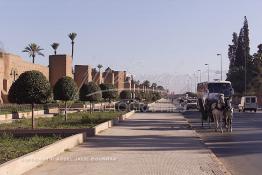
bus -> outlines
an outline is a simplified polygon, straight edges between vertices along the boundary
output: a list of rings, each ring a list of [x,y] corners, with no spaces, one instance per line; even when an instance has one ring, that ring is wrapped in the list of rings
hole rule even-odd
[[[219,94],[223,94],[225,99],[228,99],[232,97],[234,93],[234,91],[233,89],[230,81],[215,81],[211,82],[204,82],[198,83],[197,88],[198,107],[201,113],[202,113],[202,117],[205,119],[207,119],[207,112],[206,108],[208,104],[208,102],[217,98]]]

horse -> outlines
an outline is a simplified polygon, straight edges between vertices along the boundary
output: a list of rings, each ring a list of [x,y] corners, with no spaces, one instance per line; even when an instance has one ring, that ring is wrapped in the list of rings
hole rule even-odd
[[[231,104],[231,99],[227,99],[225,102],[224,116],[225,120],[225,128],[226,126],[228,133],[229,131],[232,132],[232,126],[233,112],[233,108]]]
[[[223,125],[222,127],[223,120],[224,114],[223,116],[225,103],[224,96],[223,94],[220,94],[218,99],[216,103],[212,103],[211,108],[212,113],[215,123],[215,129],[216,133],[219,127],[221,131],[222,134],[223,132]]]

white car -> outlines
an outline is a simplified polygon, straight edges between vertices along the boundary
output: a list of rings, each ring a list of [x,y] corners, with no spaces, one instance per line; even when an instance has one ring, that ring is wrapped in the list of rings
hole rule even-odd
[[[192,109],[197,109],[198,105],[197,104],[197,99],[188,99],[186,104],[186,108],[187,110]]]
[[[257,97],[255,96],[244,96],[242,97],[241,98],[241,102],[238,106],[239,110],[239,112],[243,111],[243,112],[247,111],[247,110],[256,112],[258,107],[257,102]]]

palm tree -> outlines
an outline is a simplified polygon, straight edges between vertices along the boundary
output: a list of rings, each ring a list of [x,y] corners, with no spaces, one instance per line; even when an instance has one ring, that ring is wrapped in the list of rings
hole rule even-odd
[[[74,50],[74,44],[75,42],[74,41],[77,35],[77,33],[76,33],[72,32],[74,33],[69,33],[68,36],[71,40],[72,48],[72,54],[71,55],[73,60]]]
[[[153,91],[154,92],[157,86],[157,83],[152,83],[151,87]]]
[[[148,88],[150,87],[150,82],[147,80],[146,79],[143,83],[144,86]]]
[[[156,88],[157,86],[157,84],[156,83],[152,83],[151,87],[152,87]]]
[[[100,64],[97,65],[97,66],[99,70],[100,73],[103,66]]]
[[[150,86],[150,82],[147,80],[146,79],[143,83],[145,93],[146,91],[147,93],[147,90]]]
[[[22,52],[26,52],[30,55],[28,56],[33,58],[32,59],[33,65],[35,62],[35,56],[38,55],[44,56],[44,54],[40,52],[45,49],[40,48],[40,46],[36,45],[38,44],[32,43],[30,44],[26,47],[25,48]]]
[[[55,43],[55,41],[52,45],[51,43],[51,46],[54,50],[54,55],[58,54],[57,53],[57,50],[59,46],[59,43]]]

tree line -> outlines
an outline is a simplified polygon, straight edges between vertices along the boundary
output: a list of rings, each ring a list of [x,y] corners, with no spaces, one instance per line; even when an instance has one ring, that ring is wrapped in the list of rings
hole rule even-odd
[[[262,43],[257,46],[258,49],[256,53],[252,54],[250,52],[250,47],[249,30],[248,21],[245,15],[243,26],[240,30],[239,35],[235,32],[233,33],[232,44],[229,45],[228,52],[228,57],[230,62],[229,69],[227,76],[227,80],[231,82],[234,89],[237,95],[261,95],[262,89]]]
[[[54,101],[63,101],[65,106],[65,120],[67,120],[67,107],[69,101],[74,101],[79,100],[85,102],[90,102],[90,114],[93,110],[93,103],[102,101],[102,100],[110,102],[118,98],[118,92],[114,85],[110,84],[98,84],[94,82],[90,82],[83,84],[79,90],[74,80],[70,77],[66,76],[59,79],[55,85],[53,89],[45,76],[41,72],[33,70],[34,71],[27,71],[21,74],[18,79],[14,82],[10,88],[8,98],[11,103],[26,104],[31,104],[32,110],[32,128],[34,128],[34,110],[35,104],[43,104]],[[132,92],[129,90],[122,90],[119,96],[120,99],[130,99],[136,97],[137,101],[138,100],[146,99],[148,102],[155,101],[161,98],[161,93],[158,91],[150,91],[144,92],[136,91],[132,96]]]

